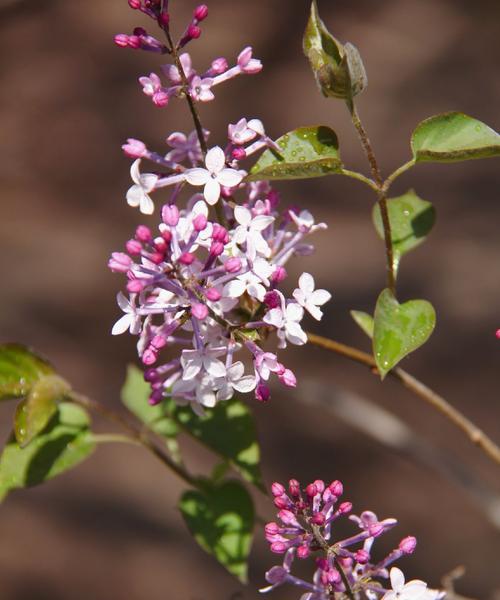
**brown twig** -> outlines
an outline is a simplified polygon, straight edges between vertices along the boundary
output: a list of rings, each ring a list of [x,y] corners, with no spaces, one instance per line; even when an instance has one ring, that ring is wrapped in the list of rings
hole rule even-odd
[[[479,447],[493,461],[500,465],[500,447],[476,425],[441,396],[400,367],[396,367],[389,372],[392,377],[400,382],[408,389],[441,413],[468,437],[472,443]],[[315,334],[308,333],[308,339],[312,344],[343,356],[366,366],[376,373],[377,367],[374,358],[369,354],[355,348]]]

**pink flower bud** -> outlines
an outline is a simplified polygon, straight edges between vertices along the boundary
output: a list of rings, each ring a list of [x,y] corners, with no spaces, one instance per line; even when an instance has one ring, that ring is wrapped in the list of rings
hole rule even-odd
[[[143,158],[147,152],[147,149],[145,145],[142,141],[131,138],[127,138],[127,143],[122,145],[122,149],[127,157],[136,159],[137,158]]]
[[[221,242],[225,244],[229,242],[229,236],[227,230],[222,226],[216,223],[213,225],[212,238],[214,241],[218,241]]]
[[[139,225],[136,229],[135,235],[136,239],[140,241],[141,242],[147,242],[151,241],[152,237],[151,231],[150,230],[147,226],[143,225]]]
[[[308,497],[313,498],[318,492],[318,490],[315,484],[313,483],[308,485],[307,484],[306,490],[305,490]]]
[[[118,34],[114,36],[114,42],[117,46],[122,47],[128,47],[129,43],[129,36],[125,34]]]
[[[274,497],[277,497],[282,495],[285,494],[285,489],[283,485],[277,482],[274,482],[271,487],[271,492]]]
[[[399,550],[403,552],[405,554],[412,554],[416,548],[417,542],[416,538],[412,536],[409,536],[400,541]]]
[[[128,0],[129,7],[135,10],[141,8],[141,0]]]
[[[297,549],[297,557],[300,559],[304,559],[308,558],[310,554],[310,550],[309,546],[304,544],[304,545],[299,546]]]
[[[141,41],[140,37],[136,35],[133,35],[128,37],[128,47],[132,48],[133,49],[137,49],[141,48]]]
[[[224,251],[224,244],[221,242],[217,241],[213,241],[210,248],[210,255],[213,256],[220,256]]]
[[[164,240],[168,243],[170,243],[172,238],[172,234],[170,230],[165,228],[161,231],[161,235]]]
[[[273,210],[278,206],[280,199],[279,193],[275,190],[271,190],[267,197],[268,202],[269,201],[270,205]]]
[[[187,33],[187,37],[189,40],[198,39],[201,35],[201,28],[194,24],[191,24],[188,28]]]
[[[160,376],[157,369],[153,368],[148,368],[144,373],[144,380],[149,383],[155,383],[159,381],[160,380]]]
[[[158,252],[165,253],[165,252],[168,248],[168,244],[164,238],[162,237],[158,237],[154,239],[153,244],[155,248]]]
[[[157,359],[157,352],[155,348],[149,347],[144,352],[142,356],[142,362],[146,365],[151,365],[155,363]]]
[[[194,262],[195,258],[194,254],[193,254],[189,252],[184,252],[178,259],[180,263],[186,265],[190,265]]]
[[[279,378],[282,383],[288,387],[296,387],[297,383],[296,377],[295,376],[293,372],[289,369],[284,369],[284,371],[278,375]]]
[[[211,66],[211,70],[214,76],[220,74],[224,73],[227,69],[228,71],[228,65],[229,67],[227,60],[223,57],[219,57],[212,62]]]
[[[497,339],[500,339],[500,330],[499,328],[496,332],[496,334],[495,334]]]
[[[202,21],[207,18],[208,14],[208,9],[207,5],[201,4],[203,5],[200,5],[195,9],[193,14],[194,18],[198,21]]]
[[[265,384],[261,382],[257,386],[255,392],[255,396],[258,401],[263,402],[267,402],[270,398],[270,391],[269,387]]]
[[[142,281],[137,279],[133,279],[133,280],[128,281],[126,287],[128,292],[133,293],[138,293],[142,291],[144,287],[144,285]]]
[[[291,525],[296,523],[296,519],[294,513],[291,511],[287,509],[283,509],[279,511],[278,516],[281,521],[286,525]]]
[[[323,493],[323,490],[324,492],[326,486],[325,485],[324,481],[318,479],[313,482],[316,486],[318,490],[318,493]]]
[[[295,479],[291,479],[289,482],[289,491],[292,497],[296,497],[300,496],[300,485],[299,481]]]
[[[329,488],[333,495],[334,495],[338,497],[342,495],[343,493],[343,486],[341,482],[337,480],[336,480],[331,483],[330,482]]]
[[[217,289],[212,287],[212,288],[207,289],[205,292],[205,297],[209,300],[215,302],[216,302],[221,299],[221,294]]]
[[[283,495],[274,498],[274,504],[277,508],[282,509],[284,509],[288,507],[290,503],[289,502],[289,501],[285,495]]]
[[[287,548],[286,544],[282,542],[274,542],[270,547],[271,551],[278,554],[282,554],[286,552]]]
[[[147,31],[142,27],[135,27],[133,31],[133,35],[136,36],[140,37],[143,36],[147,36]]]
[[[132,260],[127,254],[119,252],[113,252],[109,261],[108,262],[108,266],[113,272],[117,272],[126,273],[129,269],[132,264]]]
[[[370,555],[366,550],[360,549],[356,551],[355,556],[355,560],[360,564],[365,564],[369,561],[370,557]]]
[[[164,11],[158,17],[158,24],[162,27],[168,27],[170,21],[170,17],[169,13]]]
[[[346,514],[350,512],[352,509],[352,503],[350,502],[345,502],[341,503],[338,509],[338,512],[342,514]]]
[[[157,335],[152,339],[151,344],[151,346],[158,350],[162,348],[167,345],[167,338],[161,335]]]
[[[199,214],[194,218],[193,222],[193,226],[195,230],[195,231],[200,232],[204,230],[206,228],[207,224],[207,217],[203,214]]]
[[[191,312],[194,317],[200,320],[201,320],[205,319],[208,315],[209,311],[206,305],[205,305],[201,303],[193,302],[191,306]]]
[[[237,147],[232,150],[232,158],[236,160],[242,160],[246,158],[246,153],[245,149],[241,147]]]
[[[274,536],[275,535],[279,534],[279,533],[281,529],[278,525],[278,524],[274,522],[270,522],[265,525],[265,531],[266,535]]]
[[[162,208],[162,219],[164,223],[173,227],[177,226],[179,219],[179,211],[176,205],[165,204]]]
[[[322,526],[325,522],[325,515],[322,513],[316,513],[312,518],[312,522],[317,525]]]
[[[274,283],[281,283],[287,277],[287,273],[286,269],[282,266],[277,266],[275,270],[272,274],[270,280]]]
[[[148,400],[149,405],[153,406],[161,403],[163,398],[163,393],[161,389],[160,389],[153,391]]]
[[[152,99],[153,103],[158,107],[163,107],[167,105],[169,101],[169,97],[167,92],[164,90],[159,90],[153,93]]]
[[[241,270],[242,264],[240,259],[236,257],[231,257],[233,258],[228,259],[224,264],[225,271],[228,273],[233,273],[231,274],[237,273]]]

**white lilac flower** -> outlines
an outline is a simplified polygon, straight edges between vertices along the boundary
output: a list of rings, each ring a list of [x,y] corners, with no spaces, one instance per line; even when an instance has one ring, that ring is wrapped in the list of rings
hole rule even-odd
[[[141,159],[137,159],[131,166],[130,172],[134,185],[129,188],[126,195],[127,203],[133,207],[138,207],[143,214],[152,214],[154,211],[154,204],[149,194],[149,193],[153,191],[158,180],[158,176],[150,173],[145,173],[141,174],[139,170]]]
[[[255,139],[259,135],[263,135],[265,134],[263,125],[261,121],[257,119],[252,119],[248,122],[244,117],[235,124],[228,124],[228,139],[234,144],[239,145],[243,145]]]
[[[324,229],[327,227],[325,223],[320,223],[316,224],[313,215],[307,210],[302,210],[298,215],[294,211],[290,211],[290,216],[297,226],[300,232],[306,233],[313,232],[319,229]]]
[[[274,222],[275,217],[266,215],[260,215],[253,217],[250,210],[242,206],[236,206],[234,210],[234,215],[238,225],[233,235],[233,241],[239,244],[246,243],[247,253],[250,260],[253,260],[257,254],[267,257],[271,255],[271,249],[261,233]]]
[[[314,290],[315,286],[314,278],[308,273],[303,273],[299,279],[299,288],[296,288],[293,292],[293,296],[297,302],[317,320],[321,320],[323,314],[319,307],[321,306],[331,299],[331,295],[327,290],[321,289]]]
[[[235,391],[243,393],[247,393],[253,390],[256,385],[256,377],[251,375],[244,376],[244,366],[241,361],[237,361],[226,369],[226,376],[221,383],[216,397],[218,401],[228,400],[232,398]]]
[[[207,203],[211,205],[216,204],[219,199],[222,186],[231,188],[240,184],[245,174],[240,171],[226,167],[224,151],[217,146],[210,149],[207,154],[205,160],[206,169],[200,168],[196,168],[190,169],[185,172],[185,178],[188,183],[195,186],[204,186],[204,197]]]
[[[226,373],[226,368],[222,362],[216,358],[222,355],[228,350],[224,347],[209,348],[208,346],[202,349],[183,350],[181,357],[181,364],[183,368],[183,372],[182,379],[186,381],[194,378],[203,370],[213,377],[224,377]]]
[[[182,79],[177,66],[173,65],[163,65],[162,68],[163,73],[169,78],[172,83],[178,85],[182,83]],[[190,80],[195,73],[192,67],[192,61],[189,53],[182,53],[179,58],[183,71],[187,79]]]
[[[294,302],[290,302],[284,309],[277,307],[270,310],[265,315],[263,320],[268,324],[276,327],[280,343],[281,348],[286,346],[286,340],[295,345],[304,345],[307,341],[307,335],[300,326],[300,322],[303,318],[304,312],[303,308],[298,304]]]
[[[195,413],[199,416],[206,416],[202,407],[213,408],[216,404],[216,394],[214,390],[214,380],[206,374],[203,375],[189,380],[178,379],[173,385],[171,391],[171,395],[176,399],[176,403],[182,406],[189,403]]]
[[[264,258],[257,258],[253,263],[251,269],[235,278],[224,286],[223,295],[232,298],[237,298],[241,296],[246,292],[252,297],[257,299],[263,302],[266,291],[266,287],[269,286],[269,279],[275,268],[267,262]]]
[[[125,314],[117,320],[112,329],[112,335],[119,335],[129,330],[131,334],[136,335],[140,333],[142,325],[141,324],[141,317],[137,314],[135,305],[136,295],[132,294],[129,301],[121,291],[117,295],[117,302],[119,306]]]
[[[427,588],[427,584],[420,580],[412,580],[405,584],[405,578],[403,573],[397,566],[390,569],[390,577],[392,590],[385,593],[382,600],[423,600],[426,598]]]
[[[203,156],[201,151],[199,139],[196,131],[192,131],[187,137],[184,133],[179,132],[175,132],[169,135],[166,141],[169,146],[173,149],[166,154],[165,159],[177,163],[181,163],[187,159],[194,167],[198,162],[202,161]],[[208,130],[203,130],[204,137],[207,138],[209,134]]]
[[[211,78],[201,78],[198,76],[194,76],[191,82],[190,89],[190,93],[194,100],[204,102],[208,102],[214,99],[214,95],[212,91],[212,88],[214,84],[214,80]]]

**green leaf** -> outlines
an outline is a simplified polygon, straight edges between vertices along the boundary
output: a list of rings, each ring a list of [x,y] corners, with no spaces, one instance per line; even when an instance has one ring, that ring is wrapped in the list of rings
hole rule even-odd
[[[179,427],[226,460],[248,481],[257,486],[260,490],[265,490],[260,469],[260,449],[258,444],[255,424],[248,406],[237,399],[221,402],[203,417],[196,415],[189,406],[183,407],[177,406],[172,399],[167,399],[155,407],[148,404],[150,387],[143,379],[142,372],[131,364],[128,369],[126,381],[122,390],[122,401],[139,419],[160,435],[170,439],[179,433]]]
[[[424,241],[434,225],[436,216],[434,208],[431,203],[418,197],[414,191],[411,190],[405,194],[396,198],[388,199],[387,203],[393,248],[394,262],[394,272],[397,273],[401,257]],[[372,216],[376,230],[381,239],[384,240],[384,232],[380,208],[377,202],[374,206]]]
[[[351,99],[365,88],[367,84],[366,73],[359,53],[353,45],[348,43],[344,46],[329,32],[319,15],[316,0],[312,1],[309,19],[303,37],[303,50],[308,59],[320,90],[324,96],[345,99]]]
[[[142,371],[134,365],[128,365],[125,381],[121,391],[121,399],[125,406],[140,420],[156,433],[167,438],[175,438],[179,431],[178,426],[172,418],[165,414],[165,407],[161,405],[150,406],[148,401],[151,391],[151,387],[144,379]]]
[[[190,407],[183,407],[175,406],[173,401],[167,402],[167,410],[171,412],[176,420],[189,433],[229,462],[245,479],[263,491],[265,490],[260,469],[260,450],[257,440],[257,435],[253,417],[247,405],[236,399],[219,403],[203,417],[197,416]]]
[[[381,292],[376,304],[374,320],[373,343],[374,357],[382,379],[403,358],[426,342],[434,330],[436,317],[434,309],[428,301],[422,300],[412,300],[400,305],[388,288]]]
[[[34,383],[32,388],[28,394],[27,399],[22,401],[17,407],[16,414],[14,421],[14,430],[17,441],[22,448],[30,443],[34,437],[44,429],[57,410],[57,406],[58,402],[62,401],[71,389],[68,383],[60,377],[56,375],[44,375],[41,379]]]
[[[43,376],[54,372],[50,364],[45,360],[34,353],[26,347],[16,344],[5,344],[0,346],[0,400],[8,398],[17,398],[26,396],[37,381]]]
[[[367,313],[360,311],[351,310],[350,312],[351,316],[356,323],[370,339],[373,337],[374,324],[374,320],[372,316]]]
[[[185,492],[180,499],[179,507],[189,529],[200,546],[208,553],[213,556],[232,574],[245,583],[247,579],[247,562],[251,547],[255,515],[252,498],[240,482],[230,480],[218,485],[207,484],[204,491],[192,490]]]
[[[420,123],[412,134],[411,145],[415,161],[446,162],[451,162],[490,157],[500,156],[500,135],[480,121],[459,112],[451,112],[429,118]]]
[[[247,180],[252,181],[266,179],[276,180],[312,178],[339,173],[342,168],[339,152],[337,136],[333,130],[325,126],[312,126],[299,128],[284,135],[276,141],[281,150],[281,156],[271,149],[265,151],[250,171]]]
[[[41,483],[62,473],[75,466],[89,456],[95,447],[89,427],[89,420],[86,412],[79,406],[69,403],[62,403],[57,406],[57,411],[45,429],[24,449],[20,447],[12,434],[3,450],[0,460],[0,501],[11,489],[30,487]]]

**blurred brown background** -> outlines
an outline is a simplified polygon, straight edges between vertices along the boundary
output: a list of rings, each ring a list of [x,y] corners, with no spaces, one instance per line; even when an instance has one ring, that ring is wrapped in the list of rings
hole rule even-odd
[[[77,389],[116,407],[126,363],[135,360],[134,341],[128,335],[113,339],[108,333],[119,312],[114,297],[123,280],[105,268],[109,252],[119,249],[142,217],[124,203],[130,161],[119,150],[126,137],[140,137],[161,151],[164,137],[173,130],[191,130],[185,105],[173,101],[167,110],[158,110],[141,94],[136,78],[158,68],[158,56],[116,49],[112,36],[149,23],[120,0],[72,0],[8,1],[0,2],[0,103],[2,214],[0,223],[1,339],[28,343],[52,359]],[[415,555],[401,564],[409,576],[419,576],[437,585],[441,576],[460,563],[468,568],[459,590],[476,598],[500,598],[499,533],[499,470],[438,414],[388,380],[383,386],[362,367],[316,349],[289,348],[285,359],[298,373],[302,385],[293,397],[278,389],[267,406],[254,405],[261,435],[266,480],[341,478],[357,511],[370,508],[383,517],[398,516],[401,525],[380,542],[382,550],[392,548],[405,534],[415,534],[420,542]],[[39,488],[13,493],[0,508],[0,596],[2,600],[125,599],[256,600],[265,569],[276,563],[258,530],[250,567],[250,587],[241,587],[199,549],[187,533],[175,507],[182,485],[141,450],[117,445],[101,448],[85,465]],[[400,298],[424,297],[434,302],[439,324],[430,342],[403,365],[444,395],[500,441],[499,373],[500,343],[493,338],[500,321],[499,161],[488,160],[461,164],[419,166],[396,182],[393,194],[412,187],[438,207],[438,223],[427,244],[404,259],[400,280]],[[448,110],[462,110],[499,129],[499,63],[500,5],[497,0],[324,0],[319,3],[325,20],[338,38],[358,45],[369,73],[369,87],[358,104],[386,175],[409,157],[408,139],[414,126],[425,117]],[[190,48],[200,71],[221,54],[232,60],[245,44],[252,44],[266,67],[259,77],[246,77],[216,89],[216,102],[200,107],[205,126],[212,131],[211,143],[223,143],[226,125],[242,116],[262,118],[273,137],[302,124],[329,123],[339,132],[344,163],[353,169],[368,171],[342,105],[319,96],[300,48],[309,0],[212,0],[202,39]],[[280,187],[287,202],[308,205],[330,228],[316,237],[316,257],[296,261],[293,277],[304,268],[335,295],[319,331],[345,342],[367,347],[367,341],[350,320],[348,309],[371,310],[384,281],[384,249],[372,230],[370,192],[355,181],[335,177]],[[320,381],[333,386],[317,393],[324,404],[347,389],[397,414],[418,435],[421,460],[404,456],[346,424],[339,415],[309,404]],[[187,21],[194,3],[171,1],[175,24],[181,29]],[[188,459],[193,470],[208,465],[212,459],[188,443]],[[359,408],[353,418],[369,429],[377,428],[369,413]],[[6,436],[13,406],[1,407],[2,436]],[[273,598],[298,598],[298,589],[282,589]],[[443,474],[446,462],[465,485]],[[270,516],[270,507],[259,499],[260,511]]]

